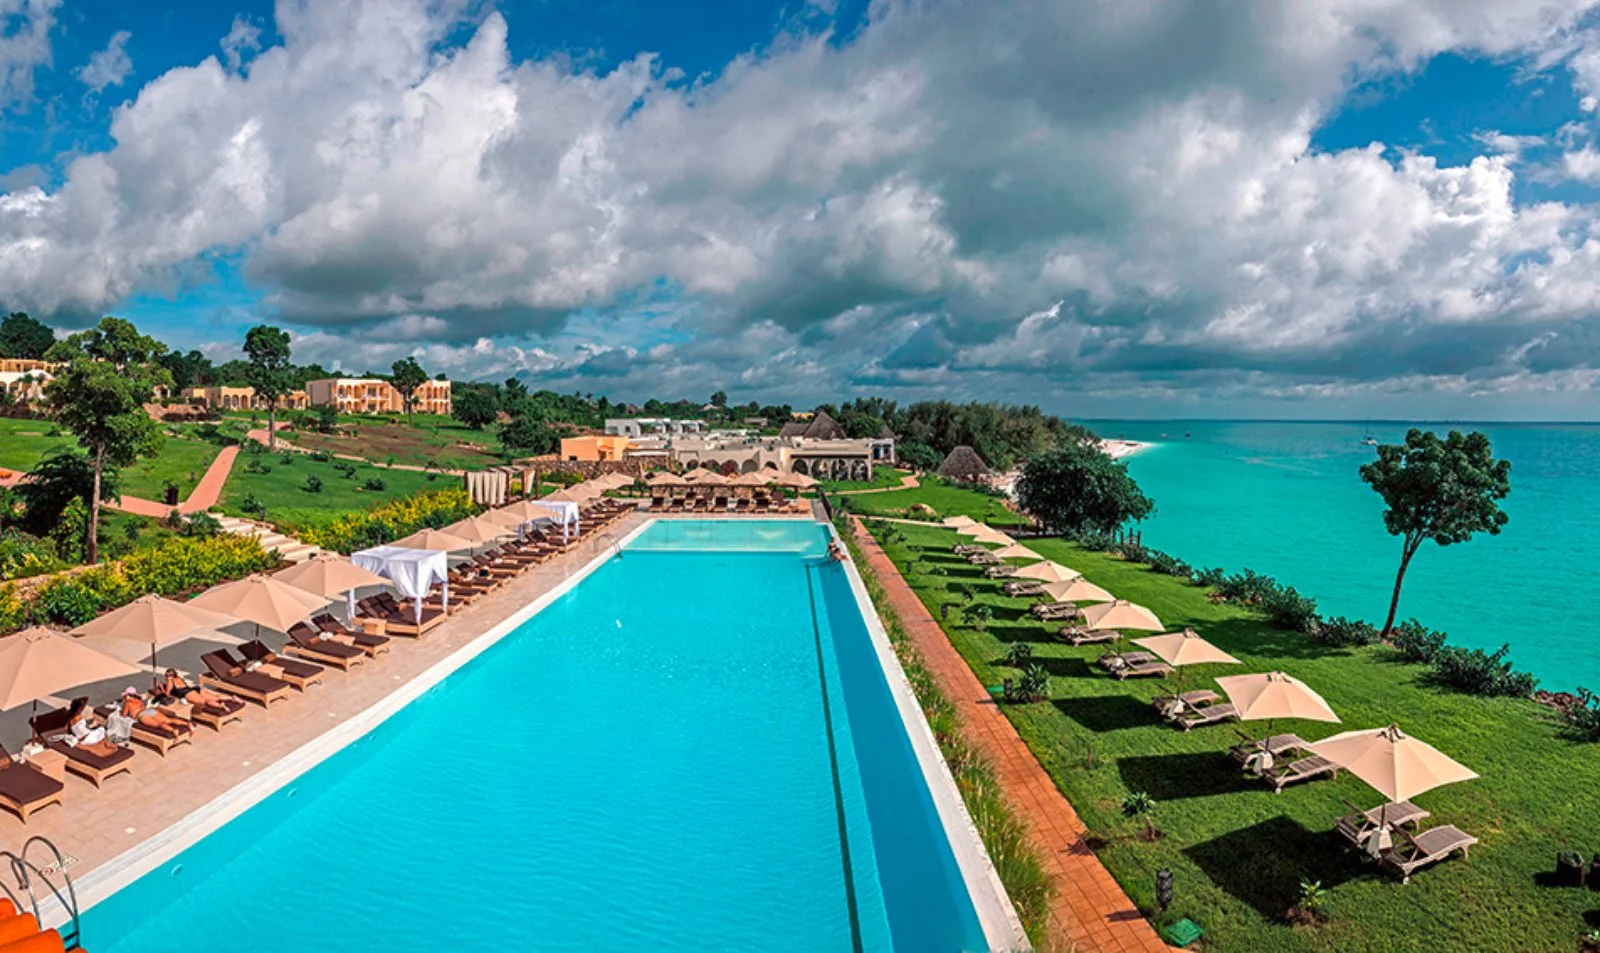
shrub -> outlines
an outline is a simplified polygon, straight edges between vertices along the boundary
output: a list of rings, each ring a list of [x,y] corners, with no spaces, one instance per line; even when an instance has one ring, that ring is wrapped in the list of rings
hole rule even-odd
[[[52,581],[40,589],[35,598],[32,613],[36,621],[41,623],[50,622],[72,627],[82,625],[94,619],[104,607],[104,600],[92,587],[90,582],[79,577],[63,577]]]
[[[279,457],[279,463],[284,466],[291,466],[295,461],[295,455],[292,451],[284,450]]]
[[[326,463],[331,461],[332,457],[330,453],[324,450],[315,450],[309,455],[312,462]]]
[[[308,475],[302,486],[303,491],[309,493],[318,493],[322,492],[324,485],[322,479],[317,475],[313,473]]]
[[[1320,620],[1315,600],[1300,594],[1292,587],[1280,587],[1275,584],[1258,599],[1258,604],[1271,625],[1282,630],[1305,633],[1312,633]]]
[[[1146,560],[1150,566],[1151,570],[1159,574],[1183,578],[1189,578],[1193,576],[1194,572],[1193,568],[1182,560],[1160,551],[1148,548]]]
[[[242,441],[241,445],[244,453],[251,456],[258,456],[262,454],[267,450],[266,446],[259,441],[251,438],[247,438]]]
[[[1340,617],[1321,620],[1311,628],[1310,634],[1314,640],[1326,645],[1338,647],[1363,646],[1375,644],[1379,639],[1378,630],[1372,625],[1362,620],[1354,620]]]
[[[271,473],[272,469],[270,465],[262,463],[259,459],[253,458],[246,463],[246,472],[254,474],[266,475]]]
[[[337,461],[332,464],[332,468],[341,474],[344,479],[354,479],[357,469],[355,465],[347,461]]]
[[[1006,664],[1016,669],[1026,669],[1032,662],[1033,657],[1032,644],[1025,642],[1016,642],[1011,645],[1006,657]]]
[[[184,520],[179,530],[181,536],[193,538],[204,538],[214,536],[220,533],[222,529],[220,522],[208,513],[199,512],[191,515]]]
[[[1503,644],[1498,650],[1490,654],[1480,649],[1467,649],[1455,646],[1445,646],[1435,653],[1428,679],[1436,683],[1465,693],[1486,696],[1526,697],[1532,694],[1538,682],[1531,674],[1515,671],[1505,657],[1509,652],[1509,644]]]
[[[384,480],[379,477],[370,477],[365,481],[363,486],[366,491],[381,492],[386,489],[386,484]]]
[[[29,605],[20,598],[14,585],[0,586],[0,632],[9,632],[22,628],[28,623]]]
[[[1097,530],[1086,530],[1073,534],[1070,538],[1084,548],[1096,551],[1110,551],[1116,544],[1115,538],[1109,533]]]
[[[1023,669],[1020,678],[1013,682],[1007,695],[1007,700],[1019,703],[1030,703],[1042,700],[1048,695],[1049,677],[1047,669],[1040,663],[1030,663]]]
[[[387,543],[425,528],[438,528],[474,514],[478,510],[463,489],[425,491],[406,498],[388,502],[368,510],[346,513],[327,521],[303,526],[288,527],[304,542],[346,554],[359,549]]]
[[[253,494],[247,494],[239,503],[240,510],[258,519],[264,519],[266,514],[266,509],[264,504]]]
[[[66,563],[58,558],[55,547],[51,542],[10,529],[0,530],[0,580],[16,579],[58,571],[66,567]]]
[[[1564,709],[1563,714],[1569,724],[1579,736],[1588,741],[1600,741],[1600,698],[1586,688],[1578,687],[1575,702]],[[0,592],[0,599],[3,599],[3,592]]]
[[[1224,569],[1213,567],[1197,570],[1192,577],[1195,584],[1203,587],[1220,588],[1228,576]]]
[[[74,564],[84,560],[89,511],[88,507],[82,498],[73,498],[62,511],[51,533],[55,551],[59,559]]]
[[[1424,627],[1413,618],[1394,627],[1390,634],[1390,643],[1399,653],[1403,661],[1415,664],[1424,664],[1431,663],[1439,652],[1445,647],[1446,639],[1445,633]]]
[[[1259,574],[1246,567],[1241,573],[1223,577],[1216,585],[1219,594],[1230,601],[1251,605],[1256,605],[1278,588],[1278,584],[1270,577]]]

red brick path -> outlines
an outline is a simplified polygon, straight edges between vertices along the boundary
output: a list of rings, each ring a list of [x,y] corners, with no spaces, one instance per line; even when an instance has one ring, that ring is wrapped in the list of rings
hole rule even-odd
[[[875,540],[854,520],[855,538],[871,571],[877,576],[902,627],[920,652],[924,663],[959,709],[963,731],[992,761],[1010,803],[1029,826],[1056,889],[1050,909],[1051,942],[1056,949],[1081,953],[1165,953],[1169,950],[1097,858],[1080,842],[1087,829],[982,685]]]

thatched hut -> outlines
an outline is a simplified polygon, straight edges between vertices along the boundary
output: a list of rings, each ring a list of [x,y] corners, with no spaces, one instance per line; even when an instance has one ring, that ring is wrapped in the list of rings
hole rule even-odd
[[[937,471],[939,476],[965,482],[978,482],[987,480],[993,472],[973,448],[965,444],[954,448],[945,459]]]

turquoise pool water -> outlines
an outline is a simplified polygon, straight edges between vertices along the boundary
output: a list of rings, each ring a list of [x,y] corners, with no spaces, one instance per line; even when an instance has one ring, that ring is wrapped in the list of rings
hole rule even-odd
[[[84,942],[98,953],[218,947],[234,953],[329,950],[930,951],[985,949],[980,927],[842,568],[822,561],[827,529],[815,523],[659,522],[565,596],[359,741],[85,915]]]

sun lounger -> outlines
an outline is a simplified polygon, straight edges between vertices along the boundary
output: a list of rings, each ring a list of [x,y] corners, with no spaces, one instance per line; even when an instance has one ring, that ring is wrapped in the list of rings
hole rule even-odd
[[[241,696],[260,705],[264,708],[289,697],[292,687],[288,682],[257,672],[248,672],[232,661],[230,657],[220,650],[203,654],[200,658],[209,671],[200,675],[201,685]]]
[[[390,651],[392,647],[390,638],[383,635],[365,633],[358,629],[350,629],[330,614],[325,613],[312,618],[309,623],[334,639],[349,639],[351,644],[360,649],[370,657]]]
[[[974,544],[961,544],[953,547],[952,552],[957,555],[965,556],[977,553],[989,552],[987,547]]]
[[[1471,846],[1478,843],[1478,839],[1451,825],[1444,825],[1416,834],[1403,829],[1396,829],[1397,845],[1383,854],[1380,865],[1400,875],[1403,883],[1407,883],[1411,875],[1421,868],[1448,858],[1458,852],[1466,859]]]
[[[29,815],[46,806],[62,803],[63,784],[26,761],[13,761],[11,755],[0,746],[0,805],[15,814],[25,823]]]
[[[1097,664],[1108,671],[1114,671],[1116,668],[1147,663],[1158,660],[1153,654],[1143,651],[1136,651],[1121,653],[1114,651],[1108,651],[1097,659]]]
[[[1113,630],[1085,630],[1076,626],[1066,626],[1058,630],[1057,637],[1075,646],[1115,642],[1120,637],[1119,633]]]
[[[1002,565],[1004,561],[985,550],[972,553],[966,555],[966,559],[968,563],[976,565]]]
[[[142,722],[136,719],[130,731],[130,740],[144,745],[163,757],[173,748],[183,744],[192,743],[192,726],[185,720],[184,724],[174,727],[160,727]],[[103,721],[121,706],[116,703],[108,703],[95,708],[95,714]],[[171,712],[164,712],[171,717],[177,717]]]
[[[135,756],[134,749],[126,747],[119,748],[111,755],[101,755],[69,743],[69,710],[64,708],[41,713],[30,718],[35,741],[66,757],[66,769],[100,787],[105,780],[119,773],[131,771],[129,763]]]
[[[1407,826],[1414,827],[1422,820],[1430,816],[1430,812],[1407,801],[1395,802],[1363,811],[1346,801],[1346,805],[1351,808],[1351,813],[1340,818],[1336,823],[1336,832],[1355,848],[1366,851],[1368,838],[1384,827],[1395,828]]]
[[[315,662],[345,670],[367,658],[367,653],[359,647],[343,644],[324,637],[322,632],[303,623],[292,626],[288,634],[291,641],[285,650]]]
[[[1113,667],[1110,671],[1120,680],[1141,677],[1165,677],[1173,674],[1174,670],[1172,666],[1165,662],[1157,660],[1135,664]]]
[[[1290,733],[1274,735],[1262,741],[1248,736],[1236,730],[1242,741],[1231,747],[1229,752],[1231,759],[1242,765],[1247,764],[1253,756],[1265,752],[1277,758],[1293,751],[1306,749],[1306,743],[1297,735]]]
[[[1313,755],[1286,763],[1277,763],[1259,775],[1274,787],[1274,793],[1281,794],[1283,787],[1289,784],[1326,775],[1336,779],[1338,774],[1338,765],[1320,756]]]
[[[250,662],[259,663],[264,671],[268,667],[275,671],[266,672],[287,682],[303,693],[313,684],[321,683],[325,676],[324,667],[308,662],[284,657],[273,652],[262,642],[256,640],[240,646],[240,652],[244,658],[242,663],[224,650],[217,650],[232,663],[238,663],[247,668]]]
[[[1055,602],[1051,603],[1041,603],[1030,607],[1030,613],[1036,618],[1043,620],[1059,621],[1074,618],[1081,614],[1081,609],[1077,604],[1069,602]]]
[[[1005,583],[1002,590],[1007,596],[1016,597],[1026,597],[1044,594],[1044,583],[1034,580],[1017,580]]]
[[[189,706],[188,718],[191,722],[205,725],[219,732],[224,724],[243,719],[244,702],[231,698],[223,698],[219,705],[202,705],[191,692],[187,698],[175,704]],[[159,679],[152,683],[152,692],[158,696],[162,695],[163,687]]]
[[[1236,710],[1232,704],[1213,704],[1187,709],[1181,714],[1171,720],[1172,724],[1186,731],[1231,719],[1236,716]]]
[[[1017,571],[1017,567],[1008,565],[997,565],[989,567],[985,571],[985,577],[993,579],[1004,578],[1014,575]]]
[[[1212,704],[1220,700],[1220,696],[1208,689],[1200,689],[1173,695],[1169,690],[1152,699],[1152,706],[1165,718],[1174,719],[1187,710],[1199,708]]]

